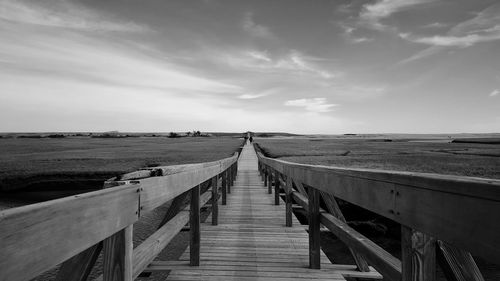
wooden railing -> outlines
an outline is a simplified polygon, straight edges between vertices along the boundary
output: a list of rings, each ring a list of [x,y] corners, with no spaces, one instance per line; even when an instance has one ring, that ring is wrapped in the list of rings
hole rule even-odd
[[[286,224],[291,227],[292,205],[293,200],[308,212],[310,251],[310,268],[320,268],[320,224],[324,225],[349,247],[359,271],[369,271],[368,264],[374,267],[384,276],[385,280],[435,281],[436,260],[440,265],[448,280],[484,280],[470,253],[494,262],[500,261],[500,180],[418,173],[332,167],[300,164],[269,158],[258,152],[259,170],[270,194],[274,185],[276,199],[274,204],[279,204],[279,191],[282,186],[285,192],[286,212]],[[402,260],[398,259],[352,228],[347,224],[337,203],[336,197],[401,224]],[[320,209],[320,198],[322,198],[327,210]]]
[[[222,204],[226,204],[226,195],[236,176],[238,153],[231,157],[218,161],[204,163],[150,168],[127,174],[107,181],[102,190],[7,210],[0,212],[0,281],[29,280],[62,263],[55,280],[86,280],[102,249],[103,252],[103,275],[97,279],[108,280],[133,280],[139,275],[181,229],[186,223],[190,222],[190,265],[198,265],[200,257],[200,208],[212,198],[212,224],[218,224],[218,209],[219,188],[222,193]],[[164,204],[172,199],[170,207],[158,230],[134,249],[132,240],[133,226],[145,214]],[[181,211],[182,203],[190,197],[190,205]],[[210,190],[201,195],[199,189],[204,186],[210,186]]]

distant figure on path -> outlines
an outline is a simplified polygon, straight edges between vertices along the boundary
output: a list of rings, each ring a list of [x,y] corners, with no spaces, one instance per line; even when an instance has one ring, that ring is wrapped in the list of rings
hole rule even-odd
[[[250,136],[249,140],[251,144],[253,141],[253,137]]]

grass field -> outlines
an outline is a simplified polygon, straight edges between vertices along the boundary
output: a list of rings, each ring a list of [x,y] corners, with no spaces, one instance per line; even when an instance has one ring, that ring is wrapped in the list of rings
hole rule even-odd
[[[73,188],[86,188],[93,184],[101,185],[104,180],[112,176],[136,170],[142,167],[154,165],[167,165],[202,162],[216,160],[231,156],[242,143],[242,139],[230,137],[167,138],[163,137],[119,138],[95,138],[76,137],[72,138],[52,139],[8,138],[0,139],[0,190],[14,190],[29,187],[33,189],[66,189],[70,183]]]
[[[365,139],[354,138],[350,139],[330,138],[284,138],[280,139],[260,138],[256,140],[268,156],[299,163],[347,167],[365,168],[447,174],[500,179],[500,145],[494,144],[468,143],[451,143],[444,140],[415,140],[387,138]]]

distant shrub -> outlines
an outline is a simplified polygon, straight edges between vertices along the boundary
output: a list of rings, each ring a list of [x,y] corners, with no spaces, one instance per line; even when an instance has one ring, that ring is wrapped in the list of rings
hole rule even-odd
[[[48,135],[47,138],[65,138],[65,135],[61,134],[50,134],[52,135]]]
[[[20,135],[22,136],[18,136],[18,138],[34,138],[38,139],[43,137],[40,135]]]
[[[168,136],[168,138],[180,138],[180,135],[179,134],[174,132],[170,132]]]

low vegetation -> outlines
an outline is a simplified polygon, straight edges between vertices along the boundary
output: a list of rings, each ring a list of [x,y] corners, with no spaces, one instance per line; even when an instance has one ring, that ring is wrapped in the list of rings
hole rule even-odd
[[[488,144],[476,142],[445,142],[440,140],[434,142],[430,140],[420,141],[392,138],[390,142],[384,137],[375,139],[363,138],[364,139],[310,138],[258,139],[257,142],[268,156],[299,163],[348,167],[392,170],[447,174],[500,179],[500,145]]]

